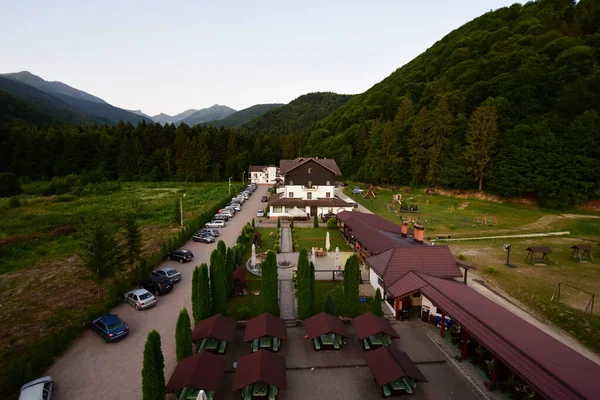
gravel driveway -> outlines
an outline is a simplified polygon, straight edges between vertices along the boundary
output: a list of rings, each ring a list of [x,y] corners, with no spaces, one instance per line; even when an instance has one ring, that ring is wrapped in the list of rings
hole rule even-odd
[[[142,399],[141,375],[143,351],[147,335],[154,328],[161,334],[163,355],[165,360],[165,374],[167,381],[176,365],[175,346],[175,328],[179,311],[186,306],[191,315],[191,279],[194,267],[204,262],[208,263],[212,250],[216,248],[216,242],[212,244],[197,243],[190,240],[185,246],[195,254],[194,261],[184,264],[166,261],[159,266],[173,266],[182,273],[182,278],[171,293],[159,297],[157,305],[147,310],[137,311],[130,305],[123,304],[113,309],[112,313],[118,314],[130,327],[130,336],[117,343],[105,344],[100,336],[88,330],[51,366],[47,373],[53,377],[57,385],[54,398],[58,400],[70,400],[84,397],[88,399]],[[260,198],[267,194],[267,186],[259,186],[253,195],[244,204],[241,211],[220,230],[220,238],[230,247],[235,244],[243,226],[253,218],[258,210],[265,208]]]

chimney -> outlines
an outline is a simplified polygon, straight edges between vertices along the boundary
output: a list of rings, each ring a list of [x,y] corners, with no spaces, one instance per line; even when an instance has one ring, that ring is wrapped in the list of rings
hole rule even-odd
[[[404,238],[406,238],[408,233],[408,221],[403,221],[401,227],[401,236]]]
[[[424,226],[419,224],[415,223],[414,228],[414,241],[420,244],[423,244],[424,236]]]

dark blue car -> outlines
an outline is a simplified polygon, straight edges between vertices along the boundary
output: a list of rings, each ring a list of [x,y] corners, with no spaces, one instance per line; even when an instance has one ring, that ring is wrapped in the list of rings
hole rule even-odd
[[[127,326],[117,315],[113,314],[108,314],[95,319],[92,323],[91,326],[94,331],[101,335],[106,342],[110,342],[118,340],[123,338],[127,336],[129,332],[129,328]]]

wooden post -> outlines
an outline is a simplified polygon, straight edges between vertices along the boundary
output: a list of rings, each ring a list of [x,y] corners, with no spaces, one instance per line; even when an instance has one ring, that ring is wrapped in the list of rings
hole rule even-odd
[[[444,338],[445,336],[445,314],[446,313],[442,312],[441,319],[440,333],[440,337]]]
[[[467,282],[467,279],[468,269],[466,268],[464,268],[464,283],[466,286]]]
[[[468,336],[466,331],[463,326],[463,328],[461,328],[463,333],[463,338],[461,356],[461,360],[466,360],[467,356],[468,349],[467,342],[467,336]]]

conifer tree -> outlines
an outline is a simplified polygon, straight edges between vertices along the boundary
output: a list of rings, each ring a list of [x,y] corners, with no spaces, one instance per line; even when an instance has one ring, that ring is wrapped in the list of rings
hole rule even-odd
[[[191,297],[192,303],[192,314],[196,325],[202,319],[200,316],[200,306],[201,308],[200,299],[200,290],[203,289],[199,286],[200,282],[200,267],[195,267],[193,271],[192,282],[192,293]]]
[[[87,226],[87,230],[84,237],[82,247],[81,257],[83,261],[83,267],[91,273],[98,286],[98,297],[100,297],[100,285],[105,279],[113,277],[117,271],[121,269],[122,263],[122,256],[120,249],[110,228],[106,223],[97,221]]]
[[[344,272],[344,283],[345,281],[344,290],[344,301],[345,315],[351,318],[357,316],[358,312],[359,282],[360,284],[360,267],[358,257],[354,254],[347,261]]]
[[[479,191],[481,191],[483,186],[483,180],[485,171],[492,157],[492,153],[496,144],[499,132],[498,130],[497,115],[495,106],[479,106],[472,114],[469,123],[469,129],[466,138],[466,143],[464,151],[464,156],[467,166],[467,171],[473,174],[479,185]]]
[[[372,312],[376,315],[382,317],[383,317],[382,302],[382,297],[380,289],[378,288],[375,295]]]
[[[330,315],[338,317],[337,316],[337,310],[331,291],[329,291],[326,296],[324,300],[323,309],[324,312]]]
[[[298,305],[298,318],[303,320],[311,316],[310,303],[311,296],[310,289],[310,281],[308,276],[309,272],[309,263],[307,251],[305,249],[301,249],[299,254],[297,268],[297,292],[296,290]]]
[[[179,316],[177,322],[175,334],[176,351],[177,363],[183,359],[192,355],[193,354],[192,343],[192,334],[190,318],[186,308],[185,308],[180,311]]]
[[[196,323],[201,320],[205,319],[213,315],[212,311],[211,300],[211,294],[209,276],[209,271],[208,266],[205,262],[199,266],[198,287],[198,319]]]
[[[213,277],[212,282],[214,285],[213,296],[212,301],[214,305],[214,313],[225,316],[227,313],[227,301],[229,293],[227,286],[226,261],[224,255],[219,250],[214,258],[214,263],[210,268],[210,272]]]
[[[134,215],[130,213],[126,215],[124,223],[126,231],[125,235],[126,237],[125,250],[129,266],[133,266],[139,259],[141,253],[142,241],[142,236],[141,232]]]
[[[225,258],[227,251],[227,247],[224,241],[220,239],[217,245],[217,249]]]
[[[276,226],[278,230],[279,229],[281,228],[280,217],[277,217],[277,222]]]
[[[263,312],[271,314],[278,317],[280,313],[278,297],[278,274],[276,260],[276,256],[273,251],[269,251],[266,258],[261,267],[261,293],[263,305]]]
[[[143,355],[142,380],[142,400],[164,400],[166,388],[164,374],[164,359],[161,348],[161,338],[159,333],[155,329],[148,334]]]
[[[319,227],[318,220],[318,218],[316,214],[315,213],[313,220],[313,228],[315,228],[315,229]]]
[[[310,293],[309,311],[309,315],[311,316],[315,315],[314,305],[316,292],[315,291],[315,282],[316,276],[315,271],[315,267],[314,263],[310,262],[309,264],[308,273],[308,278],[309,284],[308,288]]]

